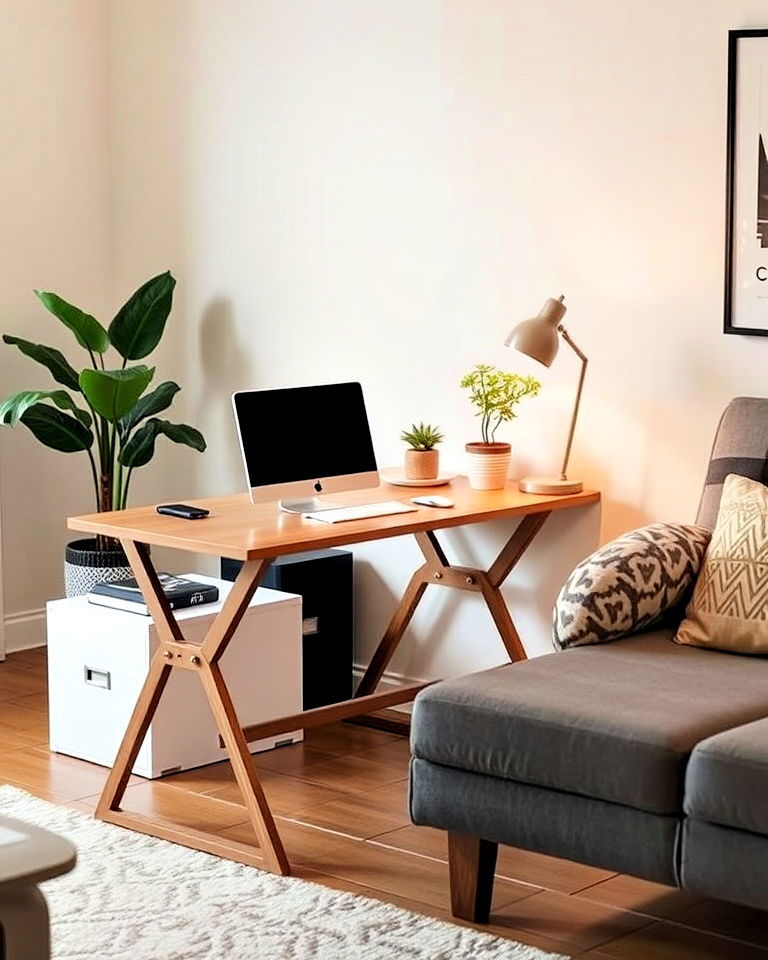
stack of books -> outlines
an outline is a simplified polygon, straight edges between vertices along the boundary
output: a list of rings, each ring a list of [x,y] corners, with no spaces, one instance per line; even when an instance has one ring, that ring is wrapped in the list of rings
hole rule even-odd
[[[139,587],[134,579],[126,579],[95,585],[87,596],[88,601],[95,604],[149,616],[150,614]],[[158,576],[170,607],[176,610],[204,604],[215,603],[219,598],[219,587],[160,572]]]

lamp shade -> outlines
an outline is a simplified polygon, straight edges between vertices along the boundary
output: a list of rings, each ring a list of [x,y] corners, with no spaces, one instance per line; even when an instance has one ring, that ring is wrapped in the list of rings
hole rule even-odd
[[[523,321],[514,327],[506,339],[505,344],[549,367],[557,355],[559,344],[558,328],[566,309],[562,297],[558,300],[549,297],[537,316]]]

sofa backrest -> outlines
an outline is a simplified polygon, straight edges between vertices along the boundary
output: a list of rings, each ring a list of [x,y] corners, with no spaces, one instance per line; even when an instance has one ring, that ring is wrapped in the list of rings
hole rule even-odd
[[[723,413],[715,436],[707,474],[697,516],[697,523],[710,529],[714,529],[724,480],[727,475],[732,473],[747,477],[768,485],[768,399],[743,397],[731,401]]]

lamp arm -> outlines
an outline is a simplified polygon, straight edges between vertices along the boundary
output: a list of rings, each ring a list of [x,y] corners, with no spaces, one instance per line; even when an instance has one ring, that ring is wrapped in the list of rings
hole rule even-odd
[[[588,359],[571,337],[566,329],[562,325],[558,328],[563,339],[576,354],[581,361],[581,368],[565,452],[561,470],[561,479],[567,479],[567,469],[579,410],[582,391],[587,367]]]

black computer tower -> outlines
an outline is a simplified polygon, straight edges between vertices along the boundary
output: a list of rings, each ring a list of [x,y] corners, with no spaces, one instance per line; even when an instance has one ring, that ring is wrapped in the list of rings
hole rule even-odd
[[[344,700],[352,696],[354,616],[353,599],[353,553],[344,550],[329,549],[278,557],[269,568],[261,584],[265,587],[300,595],[303,600],[303,708],[309,709]],[[223,579],[234,580],[242,564],[238,561],[221,558],[221,575]]]

